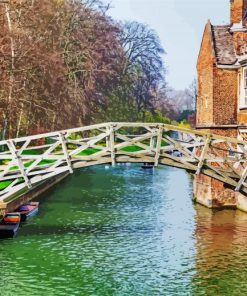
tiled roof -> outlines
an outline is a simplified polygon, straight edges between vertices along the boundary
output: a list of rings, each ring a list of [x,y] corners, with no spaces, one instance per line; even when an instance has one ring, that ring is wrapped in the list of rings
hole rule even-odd
[[[212,26],[212,31],[214,47],[216,57],[217,61],[218,64],[227,65],[231,65],[235,63],[237,59],[236,53],[234,47],[232,34],[230,32],[230,26],[226,25],[222,26]]]

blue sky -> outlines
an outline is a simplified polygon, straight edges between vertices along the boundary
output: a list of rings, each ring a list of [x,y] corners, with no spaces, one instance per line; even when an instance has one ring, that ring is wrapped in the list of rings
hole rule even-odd
[[[109,15],[118,20],[134,20],[145,23],[154,29],[158,34],[162,44],[167,53],[164,57],[165,63],[168,69],[167,78],[168,84],[176,89],[183,89],[188,86],[196,75],[196,63],[204,27],[209,18],[213,24],[224,24],[229,23],[230,4],[230,0],[104,0],[105,3],[111,3],[111,8],[109,11]]]

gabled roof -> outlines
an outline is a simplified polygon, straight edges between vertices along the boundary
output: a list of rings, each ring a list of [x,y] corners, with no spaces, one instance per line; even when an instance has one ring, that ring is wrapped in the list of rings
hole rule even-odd
[[[230,31],[230,27],[229,25],[217,26],[213,26],[210,24],[211,26],[212,38],[217,64],[222,65],[232,65],[236,63],[237,59],[236,51],[235,51],[232,33]]]

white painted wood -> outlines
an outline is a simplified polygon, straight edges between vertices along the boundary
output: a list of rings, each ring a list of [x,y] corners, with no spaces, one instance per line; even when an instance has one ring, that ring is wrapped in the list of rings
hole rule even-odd
[[[177,126],[155,123],[120,123],[108,122],[110,123],[99,124],[61,131],[31,136],[5,141],[0,141],[0,145],[7,145],[10,151],[0,151],[0,160],[5,160],[10,163],[0,165],[0,181],[9,180],[14,180],[11,184],[0,192],[1,199],[4,196],[8,196],[18,191],[18,188],[31,187],[32,184],[45,180],[69,170],[72,174],[73,168],[77,168],[106,163],[127,162],[153,162],[157,166],[159,163],[186,169],[198,174],[202,173],[227,183],[236,187],[236,190],[247,191],[245,180],[247,177],[247,171],[246,167],[247,159],[247,143],[241,140],[214,135],[208,133],[195,130],[185,129]],[[23,155],[23,150],[33,150],[31,149],[46,150],[42,155]],[[126,152],[121,149],[132,145],[136,145],[142,148],[143,150],[131,152]],[[77,155],[89,148],[100,149],[92,155]],[[38,145],[37,140],[45,140],[50,138],[55,142],[51,144]],[[235,149],[236,156],[233,158],[223,156],[227,151]],[[41,166],[38,164],[44,159],[53,159],[54,163],[48,163]],[[124,128],[133,129],[133,135],[129,131],[122,135]],[[24,178],[25,183],[21,184],[17,184],[20,177]],[[78,139],[70,139],[71,135],[80,135]],[[34,162],[25,169],[25,163],[32,161]],[[161,144],[163,139],[169,144],[163,147]],[[202,149],[201,156],[197,155],[198,149]],[[208,166],[202,166],[206,158]],[[162,136],[163,131],[169,132],[169,134]],[[155,147],[154,143],[154,138],[158,139]],[[15,165],[19,169],[12,169]],[[173,136],[175,131],[178,137]],[[180,152],[175,155],[174,151]],[[120,143],[116,142],[119,140],[123,141]],[[82,137],[86,132],[86,137]],[[141,132],[136,129],[140,128]],[[36,141],[34,145],[32,141]]]
[[[19,168],[23,178],[24,178],[26,185],[30,188],[32,187],[31,183],[27,176],[24,165],[21,159],[21,157],[18,152],[13,142],[13,140],[8,140],[7,143],[9,149],[13,157],[13,161]]]
[[[111,158],[112,166],[115,166],[116,161],[115,158],[115,131],[113,126],[110,126],[109,130],[110,136],[109,140],[110,146]]]
[[[247,164],[246,166],[238,183],[235,189],[235,191],[238,191],[236,192],[240,191],[241,188],[247,177]]]
[[[199,175],[201,172],[201,170],[203,166],[205,159],[208,148],[210,144],[211,140],[210,136],[206,138],[203,149],[202,150],[198,165],[197,172],[196,170],[196,175]]]
[[[163,127],[161,126],[159,126],[159,128],[157,132],[157,136],[156,149],[154,163],[155,167],[159,166],[158,165],[158,163],[160,155],[161,146],[163,134]]]
[[[71,161],[67,148],[66,144],[66,140],[64,134],[60,133],[60,141],[62,145],[63,152],[66,160],[69,172],[72,174],[73,172]]]

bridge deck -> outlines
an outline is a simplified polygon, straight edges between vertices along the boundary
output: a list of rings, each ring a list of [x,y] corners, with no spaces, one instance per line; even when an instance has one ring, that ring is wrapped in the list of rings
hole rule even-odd
[[[48,180],[53,177],[68,172],[73,173],[73,169],[94,165],[121,162],[149,162],[155,165],[162,164],[185,169],[197,174],[204,174],[228,184],[237,191],[247,194],[247,142],[233,138],[229,138],[195,130],[186,129],[171,125],[156,123],[104,123],[67,130],[7,140],[0,142],[0,204],[4,204],[20,193],[30,189],[44,181]]]

